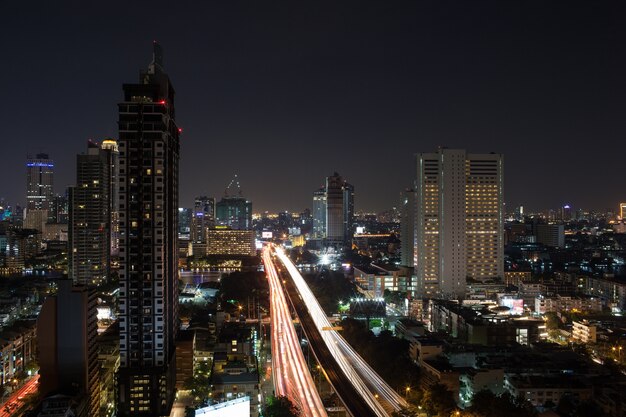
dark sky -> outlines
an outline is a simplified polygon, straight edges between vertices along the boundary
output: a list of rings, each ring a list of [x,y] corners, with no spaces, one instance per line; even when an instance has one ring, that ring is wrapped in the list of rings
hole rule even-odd
[[[195,194],[220,195],[234,174],[238,172],[245,195],[253,201],[255,210],[300,210],[311,205],[311,193],[335,170],[356,186],[356,210],[384,210],[396,204],[400,190],[410,185],[414,175],[414,153],[434,151],[439,144],[479,152],[499,151],[505,155],[505,197],[507,204],[543,208],[567,204],[592,208],[615,207],[619,200],[626,200],[625,168],[626,154],[626,41],[623,2],[477,1],[225,1],[217,2],[130,1],[118,2],[5,2],[0,13],[0,74],[2,82],[1,119],[0,194],[10,202],[25,201],[25,158],[28,153],[49,152],[56,163],[55,190],[60,192],[74,181],[76,153],[85,150],[87,138],[116,137],[117,104],[122,98],[121,83],[137,81],[139,70],[149,64],[153,38],[163,44],[166,68],[176,88],[178,124],[183,127],[181,166],[181,204],[189,207]]]

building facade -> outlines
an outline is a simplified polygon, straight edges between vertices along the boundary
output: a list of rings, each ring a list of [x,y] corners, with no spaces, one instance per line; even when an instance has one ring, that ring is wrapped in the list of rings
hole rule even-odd
[[[255,233],[253,230],[237,230],[217,227],[208,231],[207,255],[225,255],[248,256],[256,256]]]
[[[119,104],[120,222],[119,318],[120,334],[120,367],[118,377],[118,416],[158,416],[169,415],[174,397],[175,371],[175,340],[178,327],[178,293],[177,289],[178,243],[177,213],[178,209],[179,138],[180,130],[176,124],[174,88],[162,66],[162,50],[155,42],[153,59],[146,71],[141,73],[138,84],[124,84],[124,101]]]
[[[401,193],[401,266],[413,268],[415,263],[414,243],[415,217],[415,207],[416,203],[415,196],[415,191],[411,189],[407,189]]]
[[[27,210],[49,210],[49,206],[53,196],[53,178],[54,164],[52,159],[50,159],[48,154],[41,153],[32,158],[28,158],[27,163]]]
[[[191,228],[191,234],[190,238],[193,243],[206,243],[208,229],[215,225],[215,214],[216,207],[215,198],[203,196],[195,197]]]
[[[313,192],[313,199],[312,212],[313,220],[312,233],[314,238],[322,239],[325,238],[326,224],[326,192],[324,187],[323,187]]]
[[[327,242],[331,245],[336,245],[343,244],[345,236],[344,217],[344,203],[343,178],[336,173],[326,178],[326,231],[325,235]]]
[[[85,416],[99,416],[100,398],[100,389],[97,338],[97,297],[94,291],[84,286],[73,287],[71,280],[59,280],[57,295],[46,298],[37,322],[38,360],[40,367],[40,392],[44,395],[55,392],[74,396],[80,401],[85,403],[85,409],[89,411]]]
[[[216,205],[216,224],[223,226],[227,226],[233,229],[244,230],[252,229],[252,203],[241,196],[224,196]]]
[[[107,282],[110,276],[111,254],[115,245],[111,242],[114,237],[113,211],[114,195],[117,194],[116,174],[111,172],[116,168],[118,156],[117,146],[110,146],[104,147],[90,141],[87,153],[77,155],[77,165],[76,186],[69,189],[70,201],[70,219],[68,231],[69,247],[69,256],[68,265],[70,278],[76,283],[86,285],[99,285]]]
[[[417,155],[417,173],[416,188],[415,263],[419,297],[427,298],[435,295],[446,298],[462,298],[466,293],[466,278],[482,281],[502,277],[504,272],[503,214],[503,157],[498,154],[468,154],[463,150],[440,148],[437,153],[423,153]]]

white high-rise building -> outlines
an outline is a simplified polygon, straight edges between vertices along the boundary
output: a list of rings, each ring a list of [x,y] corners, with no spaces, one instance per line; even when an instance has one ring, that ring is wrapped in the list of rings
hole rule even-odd
[[[416,198],[417,202],[415,240],[415,263],[418,296],[425,298],[430,297],[461,298],[465,295],[467,278],[482,281],[503,276],[503,157],[499,154],[467,154],[464,150],[440,148],[437,153],[423,153],[417,155]]]

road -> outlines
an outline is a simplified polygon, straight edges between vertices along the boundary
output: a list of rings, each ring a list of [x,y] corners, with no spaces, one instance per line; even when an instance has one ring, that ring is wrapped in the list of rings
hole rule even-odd
[[[392,411],[401,409],[407,405],[406,401],[394,390],[360,357],[336,330],[321,330],[332,327],[327,317],[294,264],[279,248],[274,250],[286,270],[285,276],[289,278],[285,280],[303,327],[308,315],[309,321],[307,336],[316,340],[315,333],[319,336],[325,344],[314,349],[315,353],[323,356],[330,355],[336,364],[341,370],[344,376],[343,380],[348,380],[372,414],[381,417],[388,417]],[[361,412],[351,411],[353,415],[361,417]],[[346,404],[346,408],[350,409],[350,405]],[[346,399],[339,394],[342,400]],[[339,372],[334,372],[339,376]],[[297,301],[294,297],[298,297]]]
[[[7,417],[14,416],[25,404],[24,398],[28,395],[36,393],[38,388],[39,375],[37,374],[29,380],[21,387],[15,392],[11,394],[7,401],[2,405],[0,412],[0,417]]]
[[[294,285],[289,281],[285,280],[285,286],[293,307],[300,319],[300,323],[305,334],[308,340],[312,351],[321,366],[326,377],[350,414],[355,417],[375,417],[379,416],[362,400],[361,396],[349,378],[344,372],[327,347],[320,332],[308,313],[305,304],[301,302],[300,297]]]
[[[270,289],[270,309],[272,356],[272,371],[276,396],[285,396],[295,403],[301,411],[302,415],[316,417],[327,417],[325,409],[317,391],[316,385],[310,373],[300,345],[300,341],[296,333],[291,314],[282,286],[268,247],[263,250],[263,260]]]

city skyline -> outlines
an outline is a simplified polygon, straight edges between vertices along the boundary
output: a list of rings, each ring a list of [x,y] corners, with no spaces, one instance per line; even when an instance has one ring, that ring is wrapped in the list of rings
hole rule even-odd
[[[567,8],[526,4],[504,10],[489,2],[476,7],[443,5],[377,6],[370,4],[317,5],[311,8],[230,5],[207,5],[191,10],[172,6],[167,27],[158,19],[137,22],[144,8],[130,4],[122,17],[109,7],[89,13],[62,5],[25,22],[27,11],[23,5],[10,5],[13,18],[5,29],[23,34],[5,50],[14,65],[2,67],[3,78],[15,80],[7,86],[8,120],[5,139],[18,138],[0,160],[0,175],[8,179],[13,171],[23,172],[26,155],[46,151],[55,162],[55,193],[62,194],[73,181],[74,157],[88,138],[116,137],[115,84],[144,65],[143,53],[154,38],[164,45],[171,73],[178,74],[183,133],[181,155],[181,207],[192,207],[195,195],[219,196],[234,173],[239,175],[244,193],[259,211],[300,210],[311,206],[310,191],[322,185],[319,179],[339,170],[358,190],[355,210],[380,211],[399,204],[399,192],[413,185],[413,155],[443,146],[504,154],[506,165],[504,198],[509,208],[521,204],[536,210],[567,204],[592,209],[614,208],[623,197],[616,168],[624,151],[620,75],[626,67],[624,56],[616,53],[620,36],[611,6],[574,4]],[[2,195],[8,203],[25,202],[24,184],[7,182]],[[48,109],[32,120],[23,96]],[[102,31],[96,19],[117,23],[116,31]],[[64,122],[64,111],[76,114],[71,124]],[[599,146],[581,148],[580,143],[603,143]],[[263,24],[271,16],[276,25]],[[45,61],[46,71],[39,71],[41,61]],[[286,199],[281,190],[293,190]]]

